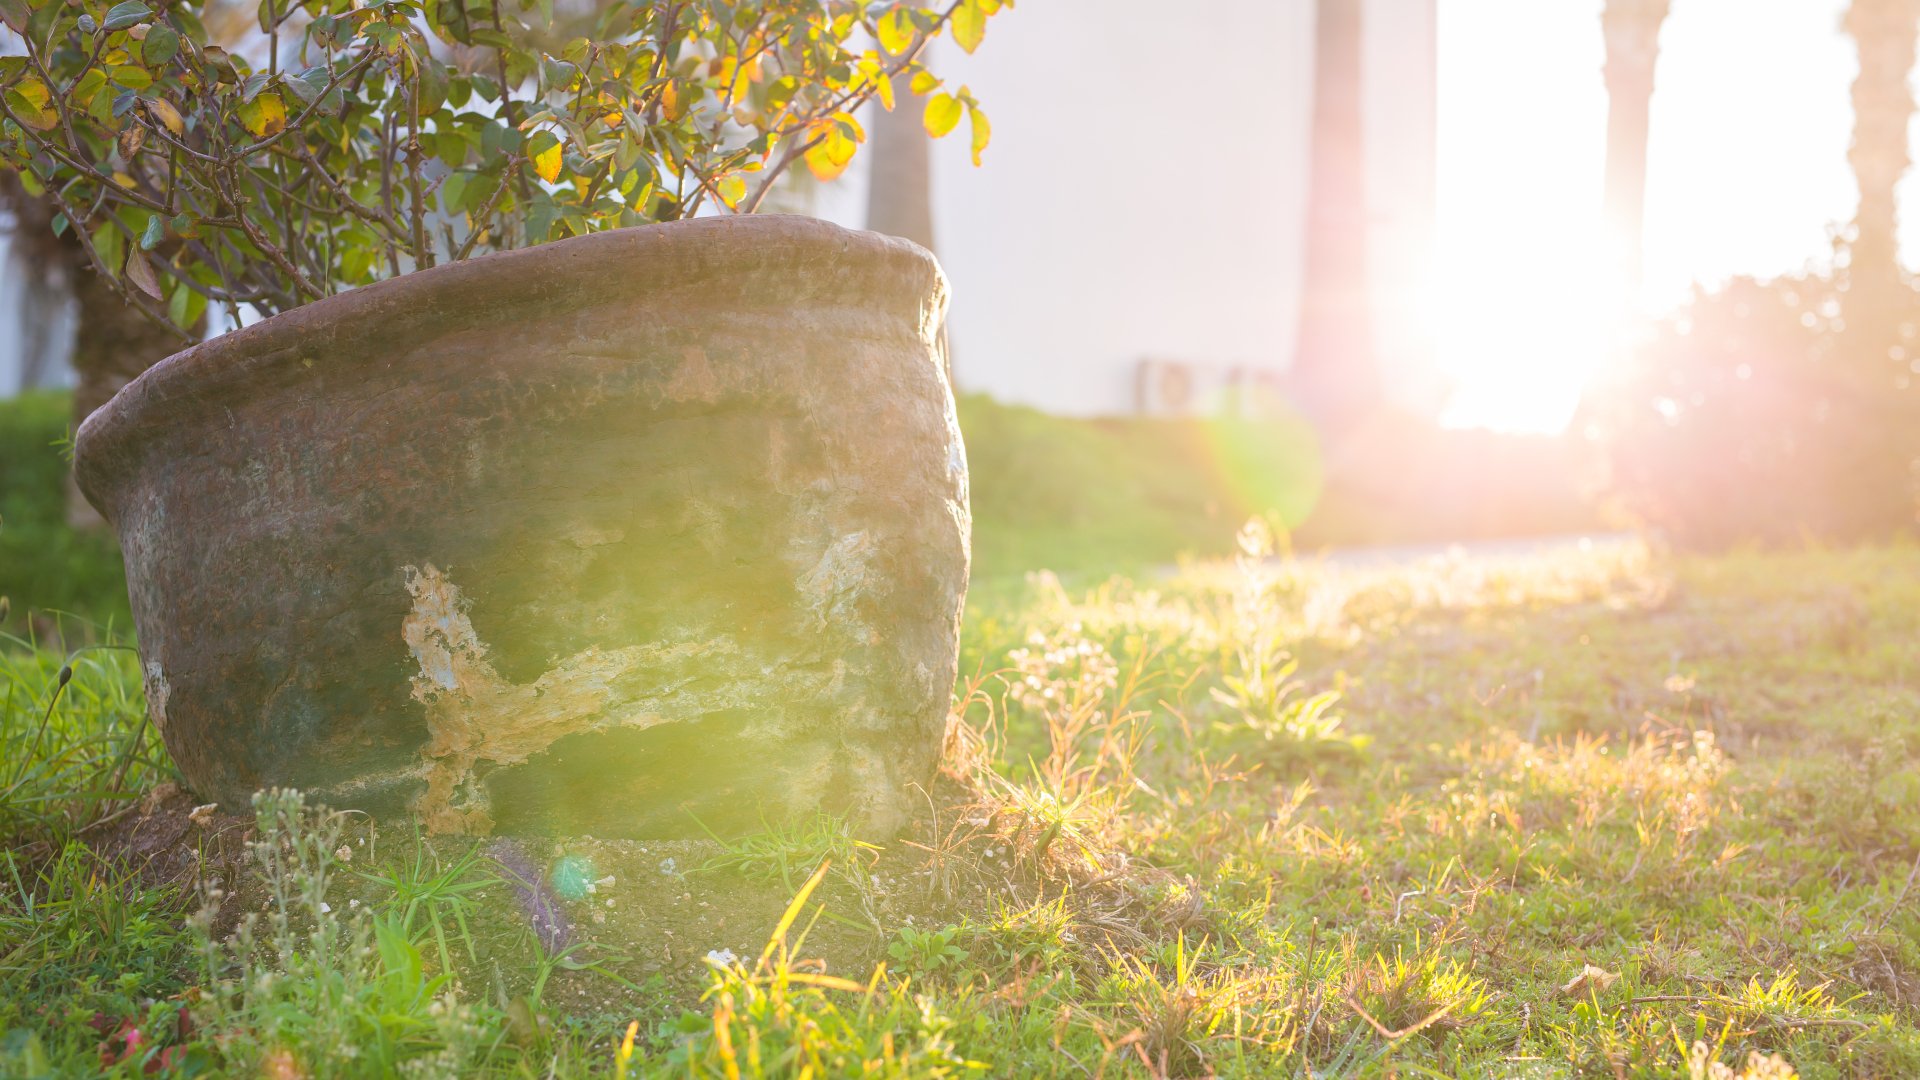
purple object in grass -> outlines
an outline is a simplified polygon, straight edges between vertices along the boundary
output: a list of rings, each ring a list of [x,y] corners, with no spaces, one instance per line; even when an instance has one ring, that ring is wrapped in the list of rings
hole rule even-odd
[[[503,876],[511,886],[536,936],[549,955],[558,954],[569,946],[572,936],[570,924],[556,896],[532,861],[515,841],[502,837],[488,846],[488,856],[505,871]]]

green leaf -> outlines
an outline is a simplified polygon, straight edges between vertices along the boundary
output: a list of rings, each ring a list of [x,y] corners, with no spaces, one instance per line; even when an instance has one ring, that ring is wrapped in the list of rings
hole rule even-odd
[[[28,23],[32,16],[32,12],[24,0],[0,0],[0,22],[16,34],[24,36],[27,32]]]
[[[188,6],[176,5],[168,12],[168,19],[187,39],[197,45],[203,46],[209,41],[205,28],[198,16]]]
[[[175,31],[164,25],[156,25],[148,33],[142,44],[142,59],[150,68],[166,64],[179,52],[179,36]]]
[[[462,210],[462,200],[467,190],[472,174],[462,171],[448,173],[440,188],[440,203],[442,211],[448,214],[453,214]]]
[[[563,152],[558,140],[550,131],[542,131],[532,134],[527,143],[527,156],[538,176],[549,183],[557,181],[563,165]]]
[[[164,218],[158,214],[150,215],[140,238],[139,246],[142,251],[151,251],[165,238],[166,230],[166,223]]]
[[[83,107],[90,105],[98,92],[105,86],[107,79],[106,72],[100,68],[96,67],[90,69],[68,93],[69,99]]]
[[[181,282],[175,286],[169,305],[169,316],[174,323],[184,329],[191,329],[199,322],[207,307],[206,297],[194,291]]]
[[[326,68],[316,66],[283,81],[284,86],[299,100],[303,107],[313,105],[327,85],[329,74]]]
[[[967,0],[953,11],[949,21],[955,42],[967,53],[972,54],[984,39],[987,14],[981,9],[978,0]]]
[[[542,57],[542,72],[550,89],[559,90],[569,90],[578,75],[579,71],[577,66],[569,62],[548,57]]]
[[[123,259],[124,247],[122,236],[117,226],[110,222],[99,224],[91,233],[89,239],[102,267],[106,269],[121,265]]]
[[[111,68],[110,77],[114,83],[130,90],[142,90],[152,85],[153,81],[152,75],[144,68],[129,64]]]
[[[961,119],[963,107],[960,101],[948,93],[943,92],[928,97],[923,116],[923,126],[931,137],[940,138],[951,132]]]
[[[140,0],[126,0],[109,9],[102,24],[103,28],[110,32],[128,28],[152,17],[152,10]]]
[[[420,116],[427,117],[436,112],[447,99],[449,87],[448,67],[428,56],[421,61],[418,106]]]

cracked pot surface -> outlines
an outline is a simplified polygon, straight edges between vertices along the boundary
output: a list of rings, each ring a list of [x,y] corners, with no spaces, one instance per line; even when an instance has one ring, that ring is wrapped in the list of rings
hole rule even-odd
[[[135,381],[81,427],[75,462],[83,491],[117,526],[125,553],[152,718],[187,781],[205,797],[238,808],[260,786],[300,786],[337,806],[418,815],[437,832],[553,832],[644,837],[739,831],[827,809],[882,834],[906,819],[906,799],[934,770],[955,672],[969,530],[965,459],[937,344],[948,291],[933,257],[905,242],[796,217],[713,218],[597,234],[424,271],[303,307],[177,354]]]

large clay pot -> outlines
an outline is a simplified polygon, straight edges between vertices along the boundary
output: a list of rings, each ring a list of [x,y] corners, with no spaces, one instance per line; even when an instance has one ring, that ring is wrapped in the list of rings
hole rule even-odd
[[[900,824],[936,763],[955,673],[970,525],[964,452],[937,348],[948,290],[933,257],[912,244],[803,218],[727,217],[603,233],[432,269],[314,303],[177,354],[141,376],[85,422],[76,439],[80,486],[121,535],[153,720],[187,782],[205,798],[239,806],[264,785],[298,786],[339,807],[415,812],[436,831],[572,832],[639,837],[744,830],[826,809],[881,834]]]

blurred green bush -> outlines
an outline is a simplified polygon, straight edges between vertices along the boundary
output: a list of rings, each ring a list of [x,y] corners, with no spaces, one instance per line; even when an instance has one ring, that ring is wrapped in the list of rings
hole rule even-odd
[[[1849,541],[1886,537],[1914,525],[1915,464],[1920,460],[1920,391],[1913,388],[1920,352],[1920,293],[1900,288],[1876,314],[1862,314],[1841,282],[1810,276],[1765,282],[1739,278],[1717,292],[1698,291],[1688,307],[1662,325],[1590,395],[1582,423],[1591,425],[1607,447],[1610,493],[1626,510],[1682,547],[1713,550],[1745,542]]]
[[[109,528],[76,531],[67,525],[67,460],[63,449],[69,434],[72,398],[65,392],[32,392],[10,400],[0,400],[0,595],[8,599],[9,614],[0,621],[0,631],[22,637],[47,634],[61,622],[71,631],[80,629],[75,621],[56,618],[56,613],[69,613],[125,634],[131,622],[120,550]]]

